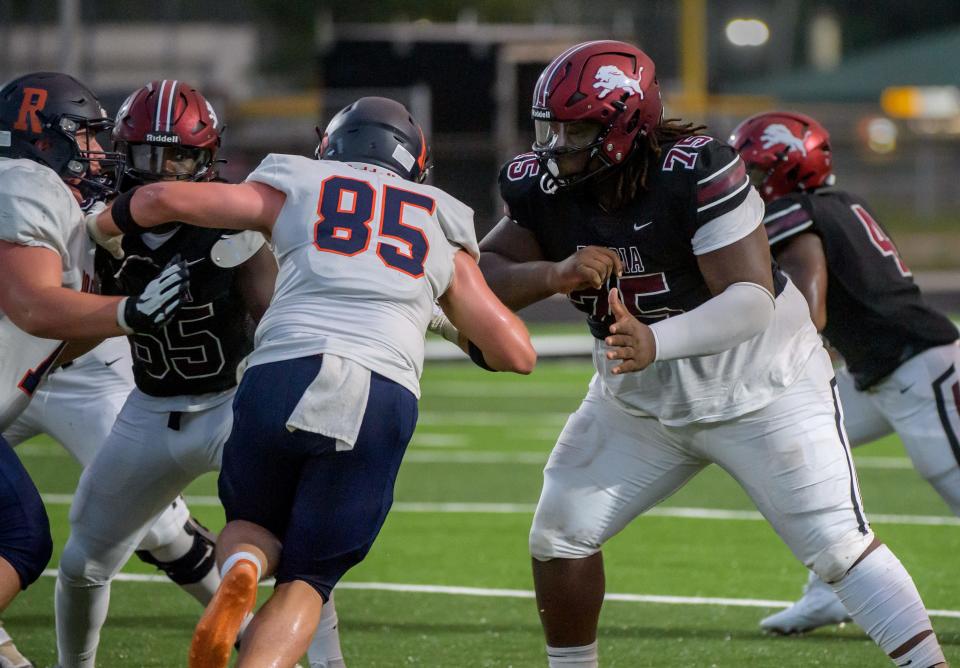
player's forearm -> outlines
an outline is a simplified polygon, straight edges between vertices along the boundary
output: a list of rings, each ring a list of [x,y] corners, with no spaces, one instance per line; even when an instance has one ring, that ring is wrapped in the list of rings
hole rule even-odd
[[[552,286],[551,275],[554,263],[546,261],[516,262],[497,253],[489,252],[482,252],[480,258],[480,267],[486,281],[496,296],[511,310],[516,311],[551,296],[558,291]]]
[[[105,338],[124,334],[117,322],[117,310],[121,297],[111,297],[82,293],[64,287],[46,287],[23,294],[5,313],[17,327],[34,336],[58,340]]]
[[[775,301],[773,295],[760,285],[747,282],[737,282],[691,311],[658,322],[650,326],[656,340],[656,361],[711,355],[731,349],[757,335],[767,327],[774,317]]]

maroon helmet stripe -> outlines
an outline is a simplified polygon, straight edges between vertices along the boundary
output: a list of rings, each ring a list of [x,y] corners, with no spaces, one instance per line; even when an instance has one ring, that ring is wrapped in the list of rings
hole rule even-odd
[[[160,124],[162,105],[165,88],[167,84],[167,80],[161,80],[159,90],[157,96],[157,104],[154,117],[154,131],[160,131]]]
[[[545,106],[550,81],[552,80],[561,66],[578,51],[589,46],[606,41],[607,40],[594,40],[596,41],[587,42],[572,46],[555,59],[552,67],[548,70],[539,83],[542,87],[538,86],[534,96],[537,106]]]
[[[172,114],[174,109],[174,101],[176,96],[178,81],[174,80],[169,90],[166,117],[166,131],[169,132],[171,131]]]

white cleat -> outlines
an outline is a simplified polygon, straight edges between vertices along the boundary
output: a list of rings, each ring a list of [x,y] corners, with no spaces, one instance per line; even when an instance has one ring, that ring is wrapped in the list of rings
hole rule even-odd
[[[830,586],[820,580],[812,571],[802,597],[787,609],[764,618],[760,623],[761,628],[768,632],[785,635],[808,632],[823,626],[843,623],[851,620],[848,612]]]

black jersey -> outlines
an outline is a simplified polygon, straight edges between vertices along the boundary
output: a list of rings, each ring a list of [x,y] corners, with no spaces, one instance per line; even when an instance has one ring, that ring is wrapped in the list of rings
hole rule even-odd
[[[177,253],[190,264],[190,288],[181,308],[163,330],[153,334],[137,333],[128,337],[132,352],[135,384],[143,393],[158,397],[188,396],[227,390],[236,384],[236,366],[252,350],[254,325],[235,283],[236,269],[220,269],[210,259],[211,247],[224,235],[236,232],[180,225],[167,234],[125,235],[123,239],[124,260],[117,261],[101,250],[97,256],[97,269],[104,294],[139,294]]]
[[[546,259],[557,263],[588,245],[608,247],[619,254],[625,270],[618,282],[627,308],[636,317],[647,324],[694,309],[712,296],[698,267],[696,256],[727,245],[756,229],[763,214],[758,195],[752,193],[742,160],[732,148],[711,136],[690,136],[662,146],[660,162],[650,164],[645,187],[621,210],[609,215],[581,189],[553,191],[549,175],[543,172],[534,153],[519,155],[503,167],[499,176],[500,192],[512,220],[533,233]],[[578,291],[568,295],[572,303],[586,314],[592,335],[601,339],[606,336],[611,322],[606,289]],[[776,271],[776,289],[778,296],[785,285],[785,278]]]
[[[804,232],[816,233],[822,241],[828,272],[827,299],[827,323],[822,335],[843,356],[859,390],[869,388],[891,373],[906,359],[928,348],[953,342],[958,338],[957,328],[944,316],[927,305],[889,235],[875,219],[862,199],[841,190],[830,188],[806,193],[794,193],[769,203],[764,221],[774,252],[795,236]]]

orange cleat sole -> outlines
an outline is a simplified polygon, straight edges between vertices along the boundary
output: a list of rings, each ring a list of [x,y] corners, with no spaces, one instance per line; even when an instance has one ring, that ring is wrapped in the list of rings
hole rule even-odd
[[[256,567],[252,562],[241,560],[232,567],[223,579],[218,589],[197,625],[191,644],[188,664],[189,668],[226,668],[242,622],[255,605],[258,584]]]

